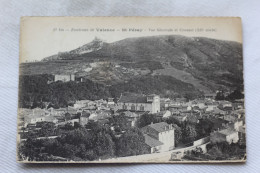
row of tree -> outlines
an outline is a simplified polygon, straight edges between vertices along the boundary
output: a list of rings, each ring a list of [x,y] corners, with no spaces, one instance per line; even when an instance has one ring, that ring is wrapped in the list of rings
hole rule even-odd
[[[231,160],[229,159],[236,160],[245,160],[246,158],[246,146],[242,144],[236,143],[232,143],[230,144],[226,142],[218,142],[220,143],[210,144],[209,144],[206,146],[207,152],[206,154],[202,152],[202,149],[200,148],[199,147],[191,151],[187,152],[184,158],[188,160]]]
[[[19,101],[20,107],[31,108],[39,107],[41,108],[46,107],[46,103],[51,103],[47,105],[54,107],[54,108],[65,107],[69,105],[73,105],[76,100],[82,100],[86,99],[93,100],[97,100],[102,98],[106,98],[111,96],[107,87],[103,85],[95,83],[89,80],[79,83],[73,81],[69,82],[54,82],[49,84],[48,81],[52,81],[53,76],[45,74],[45,75],[20,75],[19,92]]]
[[[42,74],[44,75],[21,75],[19,81],[19,101],[20,107],[29,108],[41,107],[40,108],[46,107],[46,103],[51,103],[47,105],[55,108],[64,107],[71,105],[77,100],[83,100],[87,99],[90,100],[107,99],[108,97],[119,98],[121,94],[127,92],[131,92],[141,94],[159,94],[165,97],[171,97],[182,96],[191,99],[196,97],[200,94],[198,90],[196,90],[192,84],[185,83],[170,76],[153,76],[149,75],[138,78],[131,79],[126,83],[118,83],[111,86],[107,86],[102,84],[96,83],[92,81],[87,79],[83,82],[78,83],[74,81],[66,82],[54,82],[50,83],[53,79],[53,75]]]
[[[118,116],[118,118],[112,117],[107,125],[101,125],[96,122],[90,122],[87,126],[83,127],[79,125],[73,126],[68,124],[63,127],[56,127],[51,123],[44,122],[36,125],[42,129],[37,133],[33,133],[27,136],[27,140],[19,144],[19,150],[18,154],[20,159],[28,159],[34,161],[42,161],[51,160],[51,156],[57,156],[71,160],[89,160],[89,161],[101,159],[105,159],[115,157],[120,157],[136,155],[148,153],[149,149],[145,142],[142,132],[137,128],[132,128],[128,126],[126,121],[122,118],[124,116]],[[54,134],[59,136],[53,139],[46,138],[41,140],[37,137],[46,136],[50,136]],[[111,130],[111,126],[117,126],[117,132]]]
[[[242,99],[244,98],[244,94],[242,93],[240,89],[237,89],[235,90],[228,95],[226,97],[223,91],[218,92],[216,95],[215,99],[218,100],[233,100]]]

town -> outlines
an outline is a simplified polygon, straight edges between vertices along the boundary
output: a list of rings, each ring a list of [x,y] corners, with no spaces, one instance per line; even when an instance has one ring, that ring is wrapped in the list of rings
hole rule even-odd
[[[41,108],[19,108],[18,140],[20,152],[18,153],[20,158],[24,160],[39,161],[51,160],[58,161],[76,161],[85,160],[94,161],[133,156],[137,159],[142,155],[152,158],[161,153],[167,153],[167,161],[210,160],[225,160],[231,158],[245,159],[245,122],[244,99],[236,99],[230,100],[223,98],[219,98],[221,91],[217,91],[212,93],[204,94],[204,97],[189,100],[185,98],[165,98],[155,94],[146,95],[126,92],[121,94],[119,98],[107,98],[96,100],[77,100],[73,105],[57,108],[51,107],[49,102],[44,103],[45,107]],[[64,82],[75,80],[75,76],[67,76],[57,75],[54,80],[60,80]]]

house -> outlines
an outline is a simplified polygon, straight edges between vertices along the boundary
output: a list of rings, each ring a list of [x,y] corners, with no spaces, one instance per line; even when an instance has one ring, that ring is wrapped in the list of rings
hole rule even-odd
[[[178,110],[179,106],[171,106],[170,108],[169,106],[169,111],[170,111],[172,115],[179,115],[180,114],[180,110],[179,109]]]
[[[97,110],[97,107],[94,105],[89,105],[91,106],[84,107],[83,110],[86,110],[93,111]]]
[[[225,113],[226,112],[218,108],[215,109],[211,112],[214,113],[216,115],[224,115]]]
[[[227,101],[221,101],[219,105],[219,108],[223,110],[223,109],[227,108],[231,108],[231,111],[233,109],[232,104],[231,102]]]
[[[241,120],[237,120],[235,121],[229,121],[229,122],[225,127],[233,129],[236,131],[239,131],[239,128],[243,126],[243,121]]]
[[[115,98],[108,98],[107,105],[114,105],[115,104],[114,99]]]
[[[65,75],[67,74],[57,74],[54,76],[54,80],[55,82],[58,81],[67,82],[71,81],[75,81],[75,75],[73,74]]]
[[[42,116],[46,115],[46,110],[45,109],[35,108],[36,109],[32,109],[32,114],[30,115],[35,116]]]
[[[238,115],[237,116],[239,119],[244,117],[245,111],[244,109],[240,109],[232,111],[232,114]]]
[[[215,99],[216,95],[216,93],[205,93],[204,95],[205,99]]]
[[[171,116],[171,112],[168,110],[164,112],[163,113],[163,118],[169,118]]]
[[[144,134],[146,139],[145,138],[146,143],[151,149],[151,153],[158,152],[167,151],[171,150],[175,147],[175,143],[174,134],[175,130],[172,124],[168,124],[164,122],[160,122],[160,123],[151,124],[146,126],[141,129]]]
[[[38,122],[44,122],[44,121],[48,122],[52,122],[56,123],[58,120],[47,111],[44,109],[43,109],[36,108],[31,111],[27,111],[26,110],[27,114],[21,114],[19,113],[20,116],[23,116],[23,122],[29,124],[27,123],[34,124]],[[25,113],[25,111],[22,112]]]
[[[245,144],[246,142],[246,135],[244,134],[246,134],[245,130],[245,126],[240,126],[238,131],[239,139],[240,144]]]
[[[237,143],[239,139],[238,132],[231,129],[223,129],[223,130],[212,132],[210,135],[210,141],[213,143],[224,142],[228,142],[229,144],[233,143]]]
[[[60,123],[65,123],[65,117],[63,116],[59,117],[57,117],[58,123],[57,121],[58,125]]]
[[[170,99],[168,98],[160,98],[160,105],[163,109],[167,109],[169,107],[170,103]]]
[[[179,114],[181,112],[187,111],[188,109],[187,110],[188,106],[184,105],[178,105],[180,106],[175,105],[171,105],[170,104],[169,109],[172,113],[173,114]]]
[[[66,122],[69,123],[73,126],[76,124],[74,123],[80,123],[78,118],[76,119],[71,119]]]
[[[201,110],[198,110],[194,109],[196,110],[193,109],[188,111],[183,111],[179,114],[182,115],[193,116],[191,115],[201,116]]]
[[[116,115],[119,116],[117,115],[123,114],[127,119],[129,126],[133,127],[136,126],[137,119],[140,117],[140,114],[137,114],[137,112],[133,111],[126,110],[128,111],[118,111]]]
[[[45,121],[48,122],[52,122],[56,124],[57,122],[58,124],[58,119],[53,116],[45,116]]]
[[[95,111],[89,111],[90,113],[89,120],[96,121],[100,120],[101,119],[107,119],[111,117],[111,112],[106,110],[97,110]]]
[[[88,124],[89,119],[90,115],[90,113],[85,111],[83,111],[80,116],[79,119],[79,124],[82,126],[86,126],[84,125]]]
[[[28,124],[27,127],[28,131],[32,131],[35,130],[36,126],[36,124]]]
[[[31,117],[33,118],[29,117],[31,118],[26,118],[26,122],[32,124],[36,124],[37,122],[41,122],[45,121],[45,117],[43,116],[39,116],[41,117]]]
[[[73,107],[69,106],[65,108],[53,109],[55,108],[49,108],[48,110],[50,113],[50,115],[57,116],[62,116],[66,114],[64,113],[76,114],[78,110]]]
[[[98,116],[97,113],[91,113],[89,117],[89,120],[97,121],[98,120]]]
[[[199,107],[197,108],[202,109],[206,107],[205,102],[204,100],[194,100],[190,102],[189,105],[194,108],[195,107]]]
[[[160,112],[160,98],[159,96],[154,94],[146,96],[142,95],[126,94],[128,95],[121,95],[121,96],[118,101],[116,107],[117,110],[122,110],[141,111],[148,111],[151,113],[156,113]]]
[[[235,105],[236,109],[244,109],[244,101],[239,101],[241,102],[237,101],[236,101],[232,104],[234,105],[233,108]]]
[[[94,101],[97,108],[98,107],[99,108],[103,105],[107,105],[107,101],[102,99]]]
[[[150,151],[151,153],[155,153],[160,152],[161,148],[161,146],[164,144],[158,140],[155,139],[155,138],[148,136],[150,135],[144,134],[145,139],[145,143],[150,147]]]
[[[170,101],[169,106],[176,106],[187,105],[187,104],[186,100],[188,99],[182,98],[175,98],[174,100]]]
[[[239,115],[235,114],[225,114],[227,115],[223,115],[223,119],[224,119],[230,122],[234,122],[238,120],[239,119]]]
[[[233,112],[233,108],[231,107],[225,107],[220,110],[222,110],[226,113],[224,114],[231,114]]]
[[[78,100],[80,101],[76,101],[74,105],[74,108],[77,109],[85,107],[87,107],[87,106],[90,101],[88,100]]]
[[[75,76],[75,81],[78,82],[84,82],[85,81],[83,77],[78,77],[80,76],[76,77]]]
[[[213,125],[212,129],[214,130],[218,130],[223,129],[226,127],[228,127],[229,123],[229,121],[219,118],[211,117],[208,119]]]
[[[206,111],[206,112],[210,112],[216,109],[217,109],[218,105],[218,103],[216,102],[206,102],[205,105],[207,106]]]

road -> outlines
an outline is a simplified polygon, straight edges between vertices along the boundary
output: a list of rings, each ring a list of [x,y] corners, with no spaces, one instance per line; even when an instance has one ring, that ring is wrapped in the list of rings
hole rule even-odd
[[[103,160],[101,161],[104,162],[110,162],[108,163],[114,162],[118,162],[116,163],[123,162],[135,163],[146,162],[154,162],[152,163],[161,162],[172,162],[170,161],[171,157],[171,154],[174,152],[183,152],[187,150],[191,150],[197,147],[200,147],[201,145],[197,145],[199,146],[194,146],[186,147],[180,146],[176,148],[173,150],[168,151],[159,153],[155,153],[142,155],[133,156],[125,157],[114,158]],[[202,144],[202,145],[206,145],[210,142],[206,142],[208,143]]]

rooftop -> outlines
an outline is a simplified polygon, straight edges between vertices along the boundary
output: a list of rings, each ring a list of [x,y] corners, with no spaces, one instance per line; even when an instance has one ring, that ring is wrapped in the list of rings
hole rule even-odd
[[[163,145],[163,143],[158,140],[157,140],[153,138],[148,135],[145,134],[144,136],[145,138],[145,142],[148,146],[153,147]]]
[[[219,103],[217,102],[206,102],[205,105],[219,105]]]
[[[83,111],[81,117],[87,117],[87,119],[90,115],[90,112],[88,111]]]
[[[169,129],[169,124],[168,124],[164,122],[159,122],[161,123],[158,123],[147,125],[152,128],[158,132],[162,132],[170,130]],[[167,127],[166,129],[164,128]]]
[[[124,113],[126,117],[137,117],[139,116],[135,113],[130,111],[125,111]]]
[[[216,93],[205,93],[204,96],[216,96]]]
[[[90,100],[78,100],[77,99],[76,104],[82,104],[90,102]]]
[[[231,129],[225,129],[218,132],[225,135],[227,135],[225,136],[235,133],[235,131]]]
[[[210,121],[214,124],[220,124],[225,123],[223,124],[230,123],[228,121],[220,118],[211,117],[213,118],[209,118],[209,122]]]

